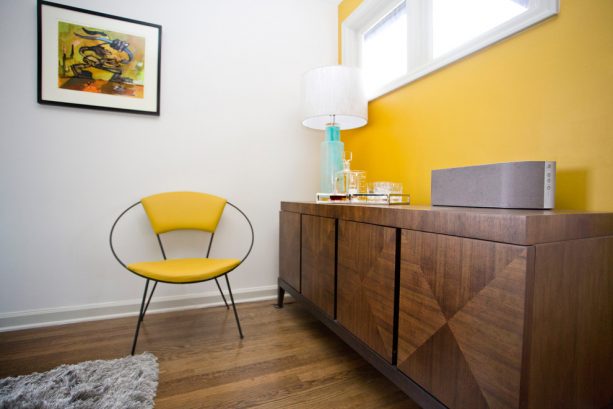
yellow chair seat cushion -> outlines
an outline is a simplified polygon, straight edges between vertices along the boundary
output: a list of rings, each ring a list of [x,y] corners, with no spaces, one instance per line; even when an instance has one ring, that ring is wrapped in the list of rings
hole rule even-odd
[[[208,280],[223,274],[231,270],[240,264],[240,260],[236,259],[187,258],[173,259],[149,262],[141,262],[129,264],[128,268],[138,274],[154,280],[177,283],[187,283]]]

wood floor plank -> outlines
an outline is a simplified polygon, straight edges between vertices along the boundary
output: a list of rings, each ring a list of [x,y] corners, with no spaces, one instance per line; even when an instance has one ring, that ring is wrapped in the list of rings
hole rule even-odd
[[[289,303],[282,309],[276,309],[268,302],[239,304],[238,309],[245,338],[239,339],[232,311],[221,307],[148,315],[142,326],[136,353],[149,350],[159,358],[160,372],[156,409],[173,408],[255,408],[266,409],[289,408],[418,408],[418,406],[325,327],[297,304]],[[0,333],[0,377],[46,371],[60,365],[96,359],[111,359],[125,356],[129,353],[136,317],[130,317],[11,332]]]

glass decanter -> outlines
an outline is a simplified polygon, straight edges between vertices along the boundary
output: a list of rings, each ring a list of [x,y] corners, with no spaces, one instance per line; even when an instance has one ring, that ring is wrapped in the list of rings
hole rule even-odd
[[[345,151],[343,157],[343,170],[337,172],[334,177],[334,192],[338,194],[351,194],[364,193],[366,186],[366,172],[359,170],[350,170],[350,163],[352,159],[352,153]]]

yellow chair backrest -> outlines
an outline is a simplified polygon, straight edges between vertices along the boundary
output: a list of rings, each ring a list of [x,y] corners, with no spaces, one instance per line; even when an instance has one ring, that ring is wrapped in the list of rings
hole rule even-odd
[[[184,229],[193,230],[201,230],[209,232],[215,231],[224,209],[226,203],[226,199],[209,194],[193,192],[169,192],[154,195],[143,198],[141,202],[150,221],[152,227],[155,233],[159,234],[175,230],[180,230]]]

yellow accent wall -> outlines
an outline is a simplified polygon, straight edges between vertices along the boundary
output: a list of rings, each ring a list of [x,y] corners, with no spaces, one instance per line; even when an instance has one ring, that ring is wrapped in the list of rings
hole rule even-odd
[[[343,131],[343,140],[353,155],[352,168],[367,170],[369,181],[388,180],[403,182],[413,204],[430,204],[430,175],[432,169],[521,160],[557,160],[556,208],[601,211],[613,211],[613,0],[561,0],[560,14],[552,18],[370,102],[368,126],[350,131]],[[344,0],[339,6],[339,41],[341,22],[360,4],[362,0]]]

